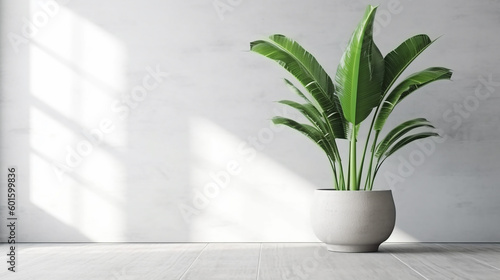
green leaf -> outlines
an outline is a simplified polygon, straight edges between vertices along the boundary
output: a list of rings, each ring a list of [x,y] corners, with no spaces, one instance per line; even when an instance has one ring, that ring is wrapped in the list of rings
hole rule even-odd
[[[423,118],[418,118],[411,120],[407,121],[397,126],[387,134],[385,138],[380,142],[376,148],[375,155],[378,158],[385,154],[391,145],[392,146],[399,139],[410,131],[417,128],[423,127],[427,127],[434,128],[431,123],[427,120]]]
[[[310,112],[314,109],[315,113],[317,112],[319,115],[315,117],[318,117],[325,121],[329,118],[325,115],[323,116],[320,111],[316,110],[319,106],[313,104],[317,104],[316,100],[312,98],[312,102],[295,86],[289,81],[286,79],[284,79],[288,87],[295,93],[307,101],[307,105],[308,104],[314,108],[309,108]],[[338,126],[332,125],[333,137],[330,141],[335,141],[335,138],[341,138],[345,137],[345,132],[343,128],[343,126]],[[326,123],[325,126],[321,128],[322,130],[325,134],[329,134],[330,130],[326,127]],[[324,123],[326,122],[321,122]]]
[[[424,34],[420,34],[412,37],[408,39],[388,54],[386,56],[384,59],[385,64],[384,79],[382,88],[382,92],[387,92],[406,68],[429,46],[433,43],[428,36]]]
[[[321,131],[314,127],[306,124],[302,124],[290,119],[282,117],[274,117],[272,120],[274,124],[280,124],[285,125],[293,129],[298,131],[307,137],[314,142],[324,151],[331,161],[335,161],[335,156],[333,151],[331,150],[325,135]]]
[[[437,80],[450,79],[452,75],[452,71],[449,69],[441,67],[432,67],[422,71],[412,74],[395,87],[383,102],[380,111],[377,116],[374,127],[375,130],[381,130],[383,127],[387,119],[396,105],[400,102],[407,96],[419,88]]]
[[[334,93],[335,89],[333,82],[326,72],[316,59],[300,45],[296,42],[282,35],[277,34],[269,37],[269,41],[263,40],[254,41],[250,43],[251,50],[269,58],[277,62],[296,78],[307,90],[313,99],[318,110],[326,115],[337,138],[345,139],[346,135],[347,127],[338,98]]]
[[[398,100],[398,104],[400,102],[410,94],[419,88],[424,86],[432,82],[439,80],[450,80],[452,76],[452,70],[447,68],[441,67],[432,67],[427,69],[409,76],[408,78],[401,83],[403,88],[406,88],[402,92],[401,96]]]
[[[408,136],[404,138],[391,147],[384,155],[386,159],[388,157],[401,148],[414,141],[425,138],[435,136],[439,136],[439,134],[434,132],[423,132]]]
[[[312,102],[292,83],[287,79],[284,79],[284,80],[286,84],[290,89],[291,91],[295,93],[302,98],[310,103]],[[319,104],[316,106],[320,108]]]
[[[328,130],[320,112],[311,104],[301,104],[294,101],[286,100],[281,100],[283,101],[279,101],[279,103],[287,105],[293,108],[298,110],[303,115],[318,129],[324,134],[326,135],[328,134]]]
[[[359,24],[354,32],[338,66],[335,79],[337,93],[344,113],[345,119],[354,125],[361,123],[370,113],[372,109],[380,104],[381,96],[381,90],[384,74],[384,62],[383,57],[372,38],[373,24],[377,7],[369,6],[366,11],[363,19]]]

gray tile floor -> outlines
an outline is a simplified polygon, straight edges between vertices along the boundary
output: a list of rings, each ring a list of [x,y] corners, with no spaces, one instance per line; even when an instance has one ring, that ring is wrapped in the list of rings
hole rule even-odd
[[[317,243],[190,243],[186,244],[168,243],[127,244],[123,243],[71,244],[39,244],[26,243],[17,245],[16,258],[16,273],[7,271],[8,264],[4,261],[0,273],[0,279],[58,280],[75,279],[122,280],[141,279],[203,280],[216,279],[250,279],[255,280],[276,279],[312,279],[316,280],[331,279],[460,279],[474,280],[500,279],[500,244],[400,243],[383,244],[378,253],[337,253],[327,252],[323,244]],[[7,253],[8,244],[0,244],[0,251],[4,258]]]

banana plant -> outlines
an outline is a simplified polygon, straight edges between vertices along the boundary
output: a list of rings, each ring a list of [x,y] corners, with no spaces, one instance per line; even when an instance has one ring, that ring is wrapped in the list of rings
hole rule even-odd
[[[333,173],[333,188],[337,190],[371,190],[378,171],[387,158],[403,147],[417,140],[438,135],[429,121],[423,118],[416,118],[402,123],[391,130],[381,140],[379,137],[389,116],[400,102],[419,88],[437,80],[449,80],[453,74],[450,69],[442,67],[432,67],[412,74],[396,83],[407,67],[428,47],[435,41],[423,33],[409,38],[384,57],[373,40],[373,27],[377,7],[369,5],[355,30],[340,60],[334,79],[329,76],[313,55],[295,41],[283,35],[275,34],[264,40],[250,42],[250,50],[276,62],[291,74],[300,85],[298,86],[285,78],[285,83],[302,101],[281,100],[280,103],[298,110],[310,123],[300,123],[292,119],[276,116],[271,120],[276,124],[284,125],[300,132],[316,143],[325,152]],[[361,126],[371,115],[371,121],[364,145],[358,142],[358,132]],[[336,141],[349,141],[348,163],[344,163]],[[358,162],[358,149],[363,151]]]

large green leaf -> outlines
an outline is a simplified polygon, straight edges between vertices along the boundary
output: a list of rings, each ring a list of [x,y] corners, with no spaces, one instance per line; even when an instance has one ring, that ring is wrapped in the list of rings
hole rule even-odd
[[[373,24],[377,7],[369,6],[366,11],[362,21],[359,24],[354,32],[338,66],[335,79],[337,93],[344,113],[345,119],[354,125],[361,123],[370,113],[373,108],[379,105],[381,98],[381,88],[383,80],[384,70],[384,62],[383,57],[372,38]]]
[[[414,141],[425,138],[435,136],[439,136],[439,134],[434,132],[422,132],[420,133],[414,134],[406,137],[401,140],[392,146],[389,150],[384,153],[384,157],[386,158],[388,157],[401,148]]]
[[[301,104],[294,101],[286,100],[281,100],[283,101],[279,101],[279,103],[287,105],[297,110],[303,114],[311,123],[325,135],[328,135],[328,130],[326,125],[322,117],[322,116],[313,105],[309,103],[305,104]]]
[[[452,75],[452,71],[450,69],[441,67],[432,67],[422,71],[412,74],[395,87],[383,102],[379,113],[378,113],[374,128],[376,130],[381,130],[383,127],[388,117],[391,113],[396,105],[400,102],[407,96],[419,88],[437,80],[450,79]]]
[[[402,73],[416,58],[421,53],[430,45],[433,43],[428,36],[424,34],[420,34],[410,38],[405,41],[395,49],[386,55],[384,59],[385,64],[384,79],[382,88],[382,92],[388,92],[390,88],[395,82]]]
[[[295,93],[308,102],[305,104],[299,104],[300,108],[295,103],[294,105],[288,104],[291,101],[279,102],[291,106],[301,111],[303,115],[307,117],[313,124],[319,124],[317,123],[324,124],[322,127],[316,126],[323,131],[326,135],[330,134],[333,136],[328,138],[329,141],[334,142],[337,137],[338,138],[345,137],[345,130],[340,130],[330,129],[331,127],[326,121],[328,117],[317,110],[318,106],[315,106],[316,100],[312,99],[312,102],[294,85],[289,81],[286,78],[285,81],[289,88]],[[323,120],[325,121],[320,122],[319,119]],[[332,143],[332,145],[337,145],[334,143]]]
[[[402,82],[403,86],[402,87],[407,89],[402,91],[400,98],[398,99],[398,103],[400,102],[410,94],[419,88],[424,86],[432,82],[439,80],[450,80],[452,76],[452,70],[447,68],[441,67],[432,67],[427,69],[410,76]]]
[[[277,34],[269,37],[269,40],[261,40],[255,41],[250,44],[251,50],[269,58],[277,62],[289,72],[304,86],[315,101],[313,104],[317,106],[320,112],[324,112],[328,119],[337,138],[346,138],[347,127],[338,98],[334,93],[335,89],[333,82],[326,72],[316,59],[299,44],[295,41],[288,38],[282,35]]]
[[[311,103],[311,100],[304,95],[296,86],[287,79],[284,79],[284,80],[286,84],[290,89],[291,91],[295,93],[299,96],[305,100],[309,103]],[[317,108],[320,108],[319,104],[315,104],[316,109]],[[314,98],[313,101],[315,101]]]
[[[391,146],[398,140],[403,136],[412,130],[418,128],[423,127],[427,127],[434,128],[431,123],[427,120],[423,118],[419,118],[407,121],[397,126],[386,135],[386,136],[378,145],[375,152],[375,156],[378,158],[385,154],[389,148]]]
[[[314,127],[310,125],[304,124],[299,123],[293,120],[283,117],[274,117],[272,120],[274,124],[280,124],[285,125],[293,129],[298,131],[309,138],[319,146],[326,154],[331,161],[335,161],[336,156],[332,150],[325,136],[321,131]]]

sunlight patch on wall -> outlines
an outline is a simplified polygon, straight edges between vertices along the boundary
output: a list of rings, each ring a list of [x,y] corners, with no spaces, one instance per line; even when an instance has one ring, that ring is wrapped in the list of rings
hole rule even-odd
[[[117,153],[110,147],[126,145],[126,130],[117,123],[111,105],[113,101],[119,99],[127,88],[124,71],[127,57],[125,46],[113,36],[87,20],[60,6],[56,14],[50,18],[50,22],[40,29],[30,42],[30,130],[30,145],[31,149],[30,164],[30,198],[33,203],[66,224],[79,231],[93,241],[118,241],[125,240],[124,231],[126,221],[124,216],[126,195],[127,175]],[[32,14],[38,11],[37,1],[32,1]]]
[[[190,122],[190,135],[191,169],[190,180],[192,188],[191,198],[184,205],[194,211],[184,216],[191,227],[191,241],[211,241],[215,242],[242,241],[316,241],[310,226],[309,212],[314,186],[271,158],[253,148],[250,143],[240,139],[211,121],[198,117],[191,117]]]

